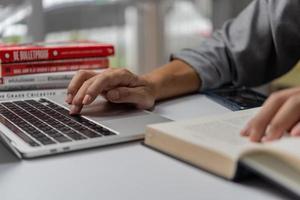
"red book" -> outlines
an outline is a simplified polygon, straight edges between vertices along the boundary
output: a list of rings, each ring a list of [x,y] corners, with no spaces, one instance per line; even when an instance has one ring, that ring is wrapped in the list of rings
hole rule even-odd
[[[76,58],[97,57],[105,57],[114,55],[114,49],[113,45],[90,41],[73,41],[71,42],[45,43],[22,44],[18,45],[0,45],[0,57],[1,63],[8,63],[27,62],[31,61],[52,60],[72,59]]]
[[[101,69],[108,68],[109,66],[109,59],[104,57],[105,58],[95,58],[73,59],[62,60],[48,61],[38,61],[32,62],[14,63],[2,64],[0,67],[0,77],[20,75],[30,74],[43,73],[57,72],[70,71],[76,71],[82,69]]]

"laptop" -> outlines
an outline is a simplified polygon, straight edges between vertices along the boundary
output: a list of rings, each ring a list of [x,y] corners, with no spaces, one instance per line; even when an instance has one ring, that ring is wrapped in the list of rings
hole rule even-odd
[[[92,104],[83,108],[81,115],[71,116],[69,114],[68,105],[64,102],[63,97],[52,97],[50,98],[39,98],[15,100],[0,102],[0,137],[3,143],[10,149],[20,158],[31,158],[50,155],[101,146],[143,139],[145,127],[149,124],[170,121],[170,120],[154,113],[143,110],[138,110],[129,104],[116,104],[110,103],[100,97]]]

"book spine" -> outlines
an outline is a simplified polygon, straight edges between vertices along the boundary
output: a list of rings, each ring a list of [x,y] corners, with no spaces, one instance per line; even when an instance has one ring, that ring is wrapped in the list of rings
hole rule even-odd
[[[76,72],[72,73],[68,73],[64,74],[60,73],[58,74],[52,73],[48,73],[32,75],[22,75],[18,76],[4,77],[0,78],[0,86],[10,86],[24,84],[35,84],[46,83],[62,81],[69,80],[72,78],[75,73]]]
[[[64,89],[51,89],[47,90],[37,90],[19,91],[13,91],[1,92],[0,95],[0,101],[7,100],[17,99],[34,98],[48,97],[59,96],[65,96],[66,94],[66,90]]]
[[[69,72],[64,72],[46,73],[30,75],[8,76],[10,77],[0,77],[0,91],[17,90],[30,90],[45,89],[49,89],[66,88],[73,77],[75,75],[76,71],[73,71]],[[100,72],[104,70],[105,69],[101,70],[96,70],[96,72]]]
[[[67,88],[69,82],[65,81],[67,82],[49,83],[31,84],[24,84],[8,85],[1,85],[0,87],[0,91],[12,91],[29,90],[37,90],[54,89],[58,89]]]
[[[23,82],[25,83],[19,82],[20,83],[10,84],[0,85],[0,91],[8,91],[27,90],[35,90],[48,89],[52,89],[67,88],[68,85],[71,79],[70,77],[69,79],[68,79],[61,81],[57,82],[59,81],[53,82],[55,81],[40,81],[40,82],[35,80],[35,82]]]
[[[31,74],[42,73],[57,72],[72,71],[76,71],[82,69],[101,69],[108,68],[109,64],[109,62],[108,58],[104,58],[100,59],[82,59],[74,60],[53,61],[41,62],[35,61],[37,62],[20,63],[4,64],[2,65],[0,70],[1,72],[0,76],[4,77],[5,76],[11,76],[20,75]]]
[[[8,63],[27,62],[32,61],[53,60],[70,59],[74,58],[93,57],[106,57],[114,55],[114,46],[88,46],[66,47],[59,47],[55,48],[51,47],[33,47],[26,49],[4,49],[6,48],[1,49],[0,54],[1,63]]]

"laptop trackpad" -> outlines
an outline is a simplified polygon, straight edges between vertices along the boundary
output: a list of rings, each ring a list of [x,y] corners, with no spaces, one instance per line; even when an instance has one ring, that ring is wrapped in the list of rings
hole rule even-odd
[[[107,121],[100,122],[103,124],[115,130],[124,135],[124,134],[128,135],[137,134],[144,134],[146,125],[151,124],[165,122],[172,121],[168,119],[152,113],[143,112],[140,116],[132,116],[120,119],[116,119]]]
[[[143,134],[145,130],[146,125],[156,123],[172,121],[168,119],[153,113],[142,110],[136,109],[133,105],[129,104],[116,104],[105,101],[101,100],[103,101],[98,101],[86,107],[82,111],[82,115],[87,117],[108,127],[122,134],[122,135]]]
[[[85,106],[82,110],[81,114],[91,119],[112,129],[117,131],[123,135],[124,134],[128,135],[144,133],[145,127],[146,125],[155,123],[172,121],[168,119],[153,113],[142,110],[138,110],[131,104],[119,104],[111,103],[107,101],[103,98],[99,96],[91,105]],[[69,108],[69,105],[65,103],[62,98],[50,98],[53,100]]]

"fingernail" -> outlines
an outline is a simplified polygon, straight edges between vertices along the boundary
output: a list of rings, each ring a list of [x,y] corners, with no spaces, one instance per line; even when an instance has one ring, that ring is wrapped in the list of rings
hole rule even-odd
[[[289,134],[291,134],[291,136],[299,136],[300,134],[299,132],[293,131]]]
[[[274,132],[271,126],[269,124],[266,129],[264,138],[264,142],[269,141],[270,141],[273,131]]]
[[[265,136],[262,138],[262,142],[270,142],[275,140],[275,139],[269,136]]]
[[[250,140],[250,141],[255,142],[261,142],[261,140],[264,135],[259,129],[252,127],[249,132]]]
[[[80,111],[80,106],[74,105],[72,105],[70,110],[70,114],[78,114]]]
[[[291,136],[296,136],[294,137],[299,136],[300,136],[300,131],[298,130],[292,130],[290,133]]]
[[[92,99],[93,98],[89,95],[85,95],[85,96],[82,103],[85,104],[83,105],[89,104]]]
[[[265,136],[262,138],[262,142],[268,142],[269,141],[267,137]]]
[[[246,128],[244,128],[240,131],[240,135],[243,136],[248,136],[249,135],[248,132],[248,128],[244,127]]]
[[[66,102],[70,104],[72,102],[72,98],[73,98],[72,94],[68,94],[67,93]]]
[[[265,136],[263,136],[262,141],[262,142],[266,142],[270,141],[272,133],[272,130],[270,126],[267,126],[265,133]]]

